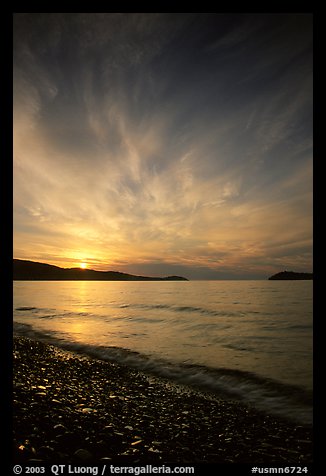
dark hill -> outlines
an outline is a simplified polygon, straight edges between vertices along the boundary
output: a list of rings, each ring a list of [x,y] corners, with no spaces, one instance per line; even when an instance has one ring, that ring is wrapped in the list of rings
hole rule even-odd
[[[178,280],[182,280],[187,281],[187,278],[176,276],[172,276],[160,278],[155,277],[137,276],[114,271],[97,271],[89,269],[71,268],[62,268],[47,264],[24,260],[14,259],[13,262],[13,280],[87,280],[110,281],[155,281]]]
[[[313,278],[313,273],[302,273],[290,271],[282,271],[268,278],[270,280],[312,280]]]

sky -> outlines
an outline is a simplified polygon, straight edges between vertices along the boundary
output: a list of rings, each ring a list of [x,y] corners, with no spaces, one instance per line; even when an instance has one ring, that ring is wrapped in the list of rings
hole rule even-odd
[[[263,279],[281,270],[312,271],[312,98],[312,14],[132,13],[15,13],[14,18],[14,99],[13,103],[14,131],[13,166],[14,258],[43,262],[63,267],[78,267],[82,262],[90,269],[111,270],[151,276],[182,275],[192,279]]]

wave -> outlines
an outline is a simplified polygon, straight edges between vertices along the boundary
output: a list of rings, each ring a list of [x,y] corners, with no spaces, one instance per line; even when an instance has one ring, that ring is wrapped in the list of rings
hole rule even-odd
[[[24,306],[19,307],[15,307],[15,311],[21,312],[26,311],[24,312],[30,311],[33,317],[33,318],[42,319],[67,318],[65,317],[89,317],[92,313],[82,311],[78,312],[63,311],[59,312],[57,309],[43,308]]]
[[[219,317],[242,317],[246,315],[246,313],[239,311],[233,312],[229,310],[214,310],[202,307],[188,306],[178,306],[166,304],[136,304],[125,303],[117,305],[117,308],[120,309],[154,311],[160,310],[163,311],[169,311],[180,316],[182,314],[200,314],[204,316]],[[45,318],[61,317],[73,315],[74,316],[85,316],[90,315],[86,312],[72,312],[64,311],[56,314],[57,310],[53,309],[41,308],[25,306],[15,307],[15,311],[21,312],[26,311],[32,312],[33,315],[38,317]],[[148,321],[148,316],[146,316],[146,321]],[[157,320],[156,316],[155,320]]]
[[[120,304],[119,308],[139,309],[148,310],[165,310],[180,313],[195,313],[204,315],[209,316],[234,317],[241,317],[245,315],[245,313],[239,311],[235,312],[228,310],[220,310],[220,311],[208,309],[207,308],[190,306],[178,306],[166,304]]]
[[[39,309],[35,307],[21,306],[23,307],[18,307],[17,306],[16,311],[35,311]]]
[[[230,349],[244,351],[255,352],[256,350],[254,347],[242,344],[224,344],[223,347],[230,348]]]
[[[312,328],[312,324],[292,324],[294,325],[289,325],[285,328],[288,329],[306,330],[311,330]]]
[[[17,334],[41,340],[69,351],[106,361],[117,363],[148,374],[166,379],[171,382],[187,386],[216,397],[232,399],[241,401],[269,414],[299,423],[308,426],[312,424],[312,393],[298,386],[284,384],[275,380],[264,378],[253,373],[249,372],[226,368],[213,368],[200,365],[165,361],[160,359],[123,348],[115,347],[96,346],[69,341],[61,338],[50,332],[46,333],[34,330],[32,326],[26,324],[14,323],[14,330]]]

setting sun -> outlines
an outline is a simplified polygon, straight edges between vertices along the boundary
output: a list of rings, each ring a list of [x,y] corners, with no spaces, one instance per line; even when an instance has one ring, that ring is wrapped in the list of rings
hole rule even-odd
[[[82,269],[86,269],[87,268],[87,264],[85,262],[81,262],[83,263],[80,263],[79,267]]]

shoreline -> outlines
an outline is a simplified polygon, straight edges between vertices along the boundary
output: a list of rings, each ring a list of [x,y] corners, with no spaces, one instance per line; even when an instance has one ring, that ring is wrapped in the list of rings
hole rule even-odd
[[[13,463],[33,461],[67,463],[108,461],[114,464],[173,464],[230,463],[296,465],[304,466],[312,463],[312,429],[291,423],[265,414],[238,402],[214,398],[153,378],[120,364],[112,363],[81,356],[26,337],[14,336],[13,345],[14,354],[13,363]]]

